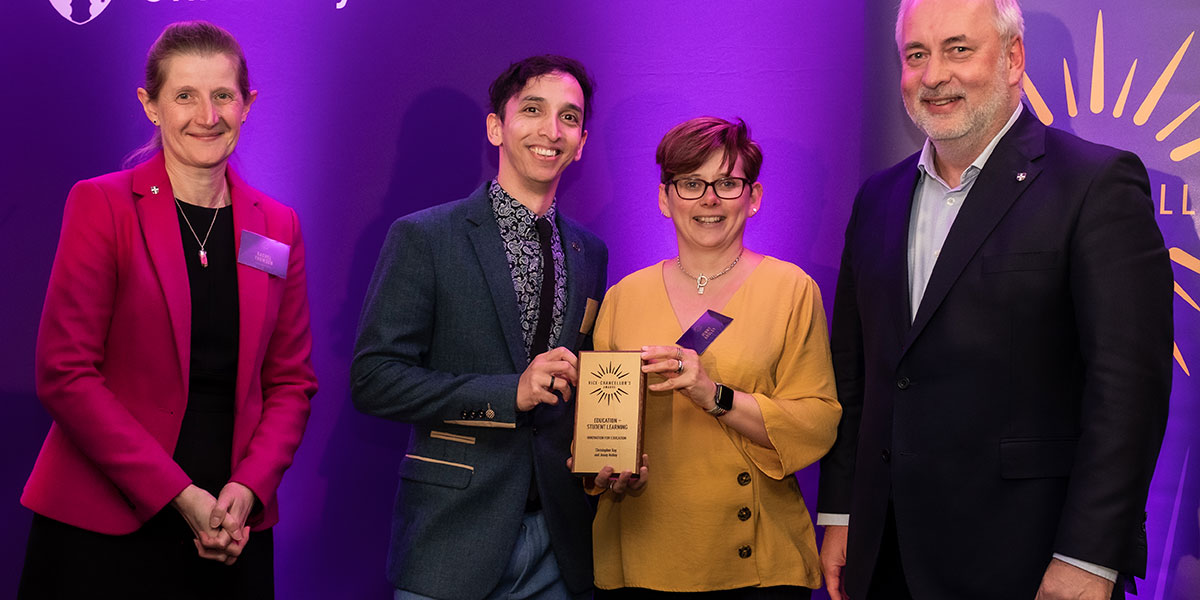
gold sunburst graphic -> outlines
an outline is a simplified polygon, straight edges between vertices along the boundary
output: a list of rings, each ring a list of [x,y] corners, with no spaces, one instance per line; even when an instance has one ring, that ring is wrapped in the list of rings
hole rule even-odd
[[[1132,115],[1133,124],[1140,127],[1148,123],[1173,79],[1195,36],[1194,30],[1183,41],[1172,58],[1159,74],[1153,85]],[[1105,85],[1105,40],[1103,14],[1102,10],[1097,13],[1091,82],[1087,106],[1093,114],[1099,115],[1106,110]],[[1054,122],[1055,116],[1026,72],[1021,82],[1026,96],[1037,117],[1048,127]],[[1114,119],[1121,119],[1125,116],[1130,92],[1139,61],[1135,58],[1129,68],[1120,91],[1113,105],[1111,114]],[[1155,133],[1154,137],[1157,142],[1171,144],[1167,139],[1200,108],[1200,99],[1177,115]],[[1079,115],[1079,107],[1068,61],[1064,57],[1062,64],[1067,116],[1073,118]],[[1171,147],[1167,157],[1178,164],[1200,153],[1200,137]],[[1200,259],[1177,247],[1172,247],[1169,252],[1172,262],[1200,274]],[[1176,279],[1173,291],[1199,313],[1200,307]],[[1176,342],[1173,351],[1175,360],[1189,377],[1191,372]],[[1183,184],[1183,214],[1195,214],[1187,208],[1188,184]],[[1166,195],[1166,185],[1162,184],[1159,200],[1160,208]],[[1172,214],[1168,211],[1161,214]]]
[[[1138,126],[1144,126],[1153,114],[1188,50],[1195,35],[1193,31],[1182,43],[1173,57],[1160,73],[1156,81],[1133,115],[1133,123]],[[1098,11],[1092,67],[1089,107],[1093,114],[1099,114],[1105,110],[1105,43],[1102,11]],[[1044,124],[1051,125],[1055,119],[1055,115],[1038,91],[1035,85],[1026,72],[1022,80],[1023,88],[1035,113]],[[1112,117],[1120,120],[1125,114],[1131,88],[1139,60],[1134,59],[1127,73],[1121,90],[1113,106]],[[1165,142],[1200,106],[1200,99],[1159,130],[1155,135],[1156,141]],[[1075,90],[1067,60],[1064,58],[1062,63],[1068,115],[1073,118],[1079,113]],[[1176,146],[1170,150],[1169,159],[1175,162],[1181,162],[1200,153],[1200,137]]]
[[[600,385],[596,386],[592,391],[592,395],[597,396],[597,403],[604,402],[610,405],[615,401],[621,403],[621,397],[630,394],[622,388],[619,382],[629,377],[629,372],[623,370],[621,366],[610,362],[591,373],[593,377],[600,381]]]
[[[1177,247],[1174,247],[1169,250],[1172,261],[1200,275],[1200,259]],[[1174,286],[1175,294],[1179,296],[1195,310],[1200,313],[1200,306],[1184,289],[1177,279]],[[1174,355],[1175,359],[1182,368],[1186,375],[1190,376],[1190,371],[1176,342],[1174,349]]]

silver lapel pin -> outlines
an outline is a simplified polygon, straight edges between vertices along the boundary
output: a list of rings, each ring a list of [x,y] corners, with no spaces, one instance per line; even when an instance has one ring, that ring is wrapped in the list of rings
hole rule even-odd
[[[157,195],[159,192],[159,188],[156,186],[151,186],[150,190],[152,194]]]
[[[1016,181],[1021,182],[1025,180],[1027,176],[1027,172],[1021,172],[1016,175]]]

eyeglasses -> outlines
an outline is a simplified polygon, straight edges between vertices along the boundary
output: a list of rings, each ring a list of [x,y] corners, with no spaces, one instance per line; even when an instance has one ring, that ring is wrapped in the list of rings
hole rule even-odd
[[[723,177],[711,182],[696,178],[675,179],[668,182],[673,185],[679,198],[686,200],[696,200],[702,198],[711,185],[717,197],[723,199],[738,199],[743,193],[746,186],[750,184],[749,180],[743,177]]]

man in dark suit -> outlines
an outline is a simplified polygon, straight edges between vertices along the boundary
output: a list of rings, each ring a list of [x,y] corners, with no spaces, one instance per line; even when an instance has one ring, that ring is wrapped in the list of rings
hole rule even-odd
[[[1154,217],[1146,170],[1136,156],[1045,127],[1020,102],[1024,68],[1023,19],[1015,0],[904,0],[896,27],[902,66],[901,89],[907,112],[928,139],[922,151],[865,181],[856,199],[846,235],[834,310],[832,342],[839,397],[845,409],[836,444],[821,464],[819,523],[826,526],[821,560],[833,598],[1025,599],[1125,597],[1116,574],[1145,576],[1144,505],[1165,426],[1172,365],[1172,272]]]
[[[587,134],[583,121],[591,108],[592,84],[581,63],[549,54],[514,63],[490,87],[492,114],[487,115],[487,137],[499,150],[499,174],[469,197],[403,217],[393,224],[381,252],[362,314],[352,368],[353,401],[362,412],[413,424],[396,503],[388,571],[397,599],[566,598],[589,595],[592,583],[590,522],[592,513],[581,482],[567,470],[573,421],[572,392],[577,379],[576,350],[590,343],[590,332],[606,282],[607,250],[602,241],[556,211],[555,194],[563,169],[580,158]]]

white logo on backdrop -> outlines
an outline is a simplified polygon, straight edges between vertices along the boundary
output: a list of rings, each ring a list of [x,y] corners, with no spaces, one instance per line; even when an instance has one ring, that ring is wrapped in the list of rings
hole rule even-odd
[[[80,25],[86,24],[100,15],[103,10],[110,4],[111,0],[49,0],[52,5],[58,13],[70,22]]]

